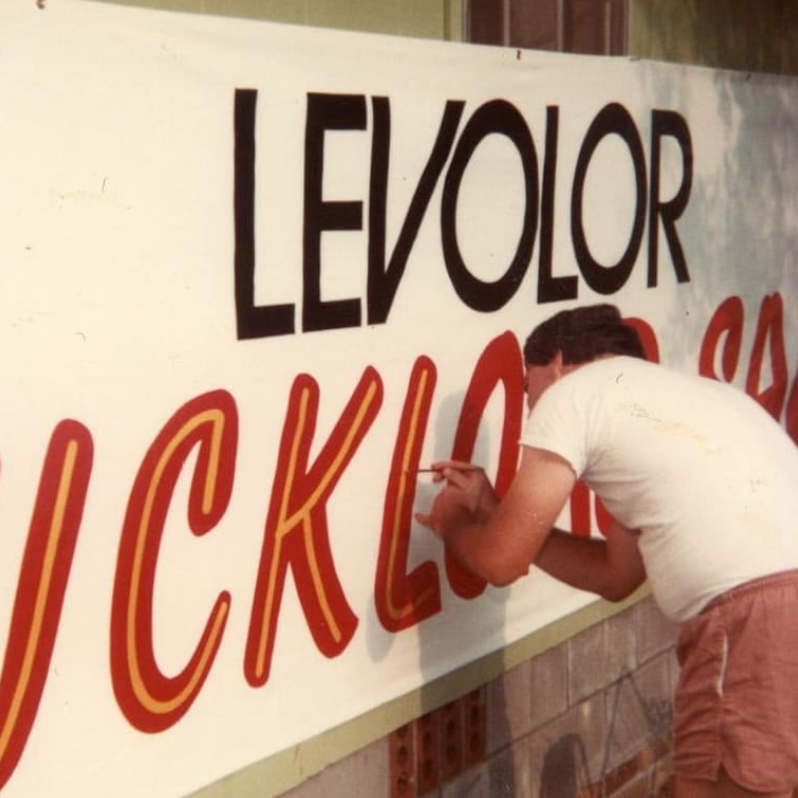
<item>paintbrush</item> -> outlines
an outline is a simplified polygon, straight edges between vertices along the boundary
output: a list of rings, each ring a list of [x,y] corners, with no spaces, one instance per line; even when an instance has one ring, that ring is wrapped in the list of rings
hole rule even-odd
[[[442,468],[429,468],[409,469],[404,472],[407,474],[438,473],[439,473],[445,469],[441,467]],[[449,469],[464,472],[481,471],[485,470],[479,466],[447,466]]]

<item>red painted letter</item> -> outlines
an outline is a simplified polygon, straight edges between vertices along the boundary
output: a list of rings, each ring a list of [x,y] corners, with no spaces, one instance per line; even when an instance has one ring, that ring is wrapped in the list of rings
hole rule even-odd
[[[381,623],[386,630],[396,632],[409,627],[439,612],[441,608],[440,589],[437,566],[431,561],[424,562],[408,574],[407,569],[412,513],[416,482],[415,476],[407,474],[418,467],[436,378],[435,366],[427,357],[421,357],[416,361],[410,380],[393,455],[391,470],[387,489],[378,562],[375,583],[375,601],[377,613]]]
[[[10,627],[0,686],[0,787],[10,778],[23,752],[38,709],[55,641],[91,472],[94,446],[88,430],[78,422],[67,420],[60,423],[53,432],[45,460],[22,562]]]
[[[715,368],[716,353],[721,336],[727,334],[722,355],[722,363],[723,381],[729,382],[733,380],[738,364],[742,338],[744,319],[744,309],[742,301],[739,296],[733,296],[726,299],[718,308],[712,318],[703,339],[699,359],[699,373],[703,376],[710,377],[716,380],[722,380],[717,375]]]
[[[779,293],[764,297],[761,305],[746,383],[746,392],[763,406],[776,420],[780,418],[787,390],[788,375],[784,339],[783,303]],[[762,391],[760,387],[766,341],[769,341],[772,384]]]
[[[624,323],[634,329],[637,333],[642,345],[647,359],[652,362],[659,363],[660,357],[658,341],[655,332],[648,322],[638,317],[631,317],[624,319]]]
[[[367,368],[348,404],[312,467],[308,469],[308,458],[314,434],[319,400],[319,387],[309,375],[299,375],[294,382],[280,446],[279,458],[264,535],[264,541],[255,591],[244,665],[246,678],[253,687],[263,685],[268,678],[285,578],[288,565],[292,567],[300,600],[316,645],[325,656],[332,657],[341,653],[353,636],[358,621],[347,602],[337,576],[330,548],[325,506],[337,483],[377,414],[382,400],[381,380],[374,368]]]
[[[524,380],[523,359],[517,339],[512,333],[506,332],[492,341],[485,349],[477,364],[465,397],[455,436],[452,455],[453,459],[469,461],[472,457],[476,446],[480,423],[488,402],[497,386],[502,383],[504,391],[504,419],[495,487],[499,495],[503,495],[516,473],[518,464],[518,442],[521,432],[524,404]],[[479,596],[485,589],[487,583],[462,569],[447,553],[446,561],[448,578],[454,592],[462,598],[469,599]]]
[[[188,503],[188,524],[194,535],[203,535],[216,526],[226,510],[232,490],[238,431],[237,412],[233,398],[226,391],[214,391],[186,403],[167,423],[146,454],[132,490],[121,536],[113,598],[111,634],[111,670],[117,701],[131,724],[143,731],[156,733],[172,726],[186,713],[197,696],[209,672],[220,643],[230,607],[230,595],[225,591],[218,596],[193,655],[181,673],[171,678],[162,674],[156,662],[152,636],[153,592],[159,549],[166,517],[177,480],[192,450],[199,447]]]

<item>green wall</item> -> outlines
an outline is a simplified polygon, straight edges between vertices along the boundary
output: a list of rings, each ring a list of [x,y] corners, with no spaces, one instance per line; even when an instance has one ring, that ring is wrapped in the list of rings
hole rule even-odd
[[[461,41],[463,32],[462,0],[102,0],[122,4],[176,11],[223,15],[290,23],[414,37]]]
[[[630,0],[629,54],[647,59],[697,64],[722,68],[798,75],[798,4],[793,0]]]

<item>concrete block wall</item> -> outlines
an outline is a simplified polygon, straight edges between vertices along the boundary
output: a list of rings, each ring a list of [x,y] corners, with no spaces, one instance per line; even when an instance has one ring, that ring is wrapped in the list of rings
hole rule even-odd
[[[285,798],[483,798],[664,798],[672,794],[671,753],[672,697],[679,672],[674,651],[676,628],[663,617],[650,597],[507,671],[503,676],[401,728],[329,768],[288,793]]]

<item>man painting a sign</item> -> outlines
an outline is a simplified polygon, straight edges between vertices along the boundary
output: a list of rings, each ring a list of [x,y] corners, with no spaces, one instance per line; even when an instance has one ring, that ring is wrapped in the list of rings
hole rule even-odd
[[[758,795],[791,796],[798,790],[798,650],[792,626],[798,610],[798,539],[792,526],[798,513],[798,454],[793,443],[761,406],[740,392],[711,380],[688,376],[645,361],[638,335],[609,304],[562,311],[534,329],[524,347],[527,401],[530,412],[523,435],[520,469],[501,500],[481,470],[468,470],[458,461],[435,462],[436,480],[446,482],[429,512],[416,518],[435,532],[462,565],[495,584],[507,584],[526,574],[531,563],[570,585],[618,601],[649,579],[657,602],[670,618],[682,624],[678,650],[682,671],[676,697],[674,770],[679,798]],[[554,526],[578,478],[595,491],[616,520],[607,541],[563,534]]]
[[[0,797],[58,795],[171,798],[195,794],[261,798],[283,794],[333,763],[385,737],[479,688],[488,697],[484,760],[464,780],[513,768],[525,784],[550,775],[530,736],[582,731],[590,713],[606,752],[586,750],[597,790],[640,753],[640,738],[615,746],[605,684],[571,689],[582,674],[552,667],[559,692],[543,725],[526,710],[518,725],[499,685],[527,674],[555,631],[570,657],[571,640],[621,628],[624,617],[541,572],[516,580],[533,563],[577,586],[617,599],[648,577],[666,612],[685,623],[685,687],[696,692],[696,651],[718,638],[705,695],[682,691],[677,729],[680,786],[788,791],[798,783],[795,760],[773,763],[769,747],[779,733],[723,727],[735,747],[707,757],[700,721],[718,716],[720,674],[726,702],[739,702],[736,676],[750,666],[740,647],[769,647],[757,609],[740,642],[716,627],[717,615],[739,611],[737,588],[798,565],[788,521],[797,514],[795,448],[775,426],[709,380],[696,382],[647,363],[615,311],[584,309],[545,325],[524,352],[515,331],[540,315],[603,298],[633,312],[650,358],[744,384],[798,443],[798,194],[798,85],[794,79],[621,59],[484,47],[73,0],[36,4],[0,1],[3,123],[0,127],[0,373],[4,399],[0,438]],[[671,651],[664,632],[662,650],[632,645],[599,670],[589,655],[571,658],[613,681],[616,664],[656,676],[658,762],[668,778]],[[607,542],[549,532],[578,477],[593,485],[619,523]],[[418,533],[412,512],[433,502],[414,471],[443,458],[480,461],[492,477],[439,462],[436,478],[447,485],[428,521],[469,569],[514,588],[497,592],[456,569],[432,536]],[[749,687],[783,700],[796,690],[794,672],[771,684],[758,669]],[[592,509],[582,485],[571,502],[571,524],[584,531]],[[526,375],[532,413],[516,485]],[[595,320],[611,337],[582,334]],[[769,705],[757,692],[752,718]]]

